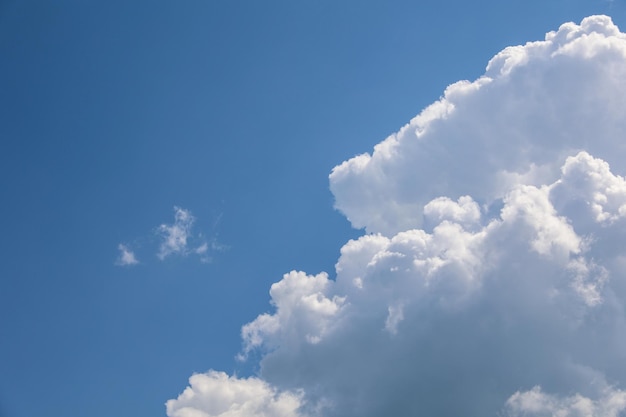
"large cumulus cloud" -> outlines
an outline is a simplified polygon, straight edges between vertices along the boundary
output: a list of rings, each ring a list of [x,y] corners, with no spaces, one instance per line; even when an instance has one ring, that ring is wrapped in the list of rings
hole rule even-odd
[[[345,162],[332,171],[330,182],[337,206],[356,227],[389,235],[420,226],[422,209],[431,199],[444,195],[455,199],[466,193],[485,204],[501,197],[515,182],[542,184],[552,179],[566,156],[582,149],[613,164],[621,163],[626,153],[626,142],[620,141],[626,134],[623,111],[626,105],[623,82],[626,77],[624,35],[605,17],[586,18],[579,26],[568,22],[556,32],[549,32],[544,41],[506,48],[489,62],[485,75],[473,82],[462,81],[449,86],[441,99],[426,109],[398,132],[377,145],[372,155],[364,154]]]
[[[564,25],[541,41],[504,49],[489,62],[485,75],[474,82],[460,82],[449,86],[442,98],[368,153],[352,158],[335,168],[329,178],[337,206],[357,228],[365,228],[365,235],[344,245],[333,276],[292,271],[270,289],[274,309],[242,327],[243,348],[240,357],[245,360],[253,350],[261,355],[259,377],[240,379],[213,372],[192,377],[191,386],[177,399],[168,401],[168,416],[254,416],[275,405],[285,416],[362,417],[387,415],[490,416],[617,416],[626,411],[626,248],[626,186],[624,161],[626,156],[626,38],[608,17],[596,16]],[[247,392],[233,397],[231,387]]]

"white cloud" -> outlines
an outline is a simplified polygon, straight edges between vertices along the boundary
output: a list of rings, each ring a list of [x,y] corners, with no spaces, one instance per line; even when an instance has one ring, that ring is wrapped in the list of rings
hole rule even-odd
[[[158,257],[162,260],[168,256],[174,254],[185,255],[189,252],[188,245],[188,241],[192,232],[192,227],[195,219],[190,211],[178,207],[174,207],[175,215],[175,221],[173,225],[161,224],[158,228],[158,232],[163,239],[159,248]]]
[[[581,25],[565,24],[556,32],[548,33],[546,40],[504,49],[491,60],[484,75],[474,82],[462,81],[448,87],[442,99],[427,108],[399,131],[376,146],[373,153],[360,155],[336,167],[330,176],[330,185],[336,199],[336,205],[349,219],[355,227],[390,235],[422,225],[422,212],[426,203],[443,195],[454,200],[464,195],[470,195],[484,205],[500,198],[515,183],[543,184],[553,179],[566,157],[583,149],[617,167],[626,156],[626,147],[615,143],[626,135],[626,121],[623,116],[626,100],[623,81],[626,77],[626,38],[607,17],[595,16],[584,20]]]
[[[598,400],[592,400],[579,394],[567,397],[558,397],[543,393],[540,387],[536,386],[531,390],[524,392],[516,392],[507,402],[507,410],[509,416],[542,417],[617,417],[626,411],[626,391],[616,390],[608,387]]]
[[[209,244],[203,236],[194,234],[192,229],[196,219],[189,210],[174,206],[175,220],[172,225],[163,224],[158,227],[157,232],[161,236],[162,240],[157,256],[162,260],[171,255],[175,254],[185,256],[191,253],[199,255],[202,262],[210,262],[212,259],[209,252],[221,251],[227,249],[227,246],[220,244],[214,237]]]
[[[161,260],[173,255],[183,256],[196,255],[202,263],[209,263],[213,261],[213,257],[217,252],[221,252],[230,248],[218,241],[216,230],[222,215],[218,216],[212,227],[212,236],[209,240],[201,233],[194,232],[194,226],[196,219],[191,211],[174,205],[174,224],[162,224],[157,227],[155,233],[159,241],[159,246],[157,252],[157,257]],[[135,254],[127,245],[121,244],[118,247],[121,253],[116,261],[116,265],[131,265],[139,263]]]
[[[301,416],[297,411],[301,404],[300,394],[289,392],[279,392],[258,378],[244,378],[230,377],[224,373],[212,371],[206,374],[196,374],[189,379],[190,385],[177,399],[169,400],[166,404],[167,415],[171,417],[245,417],[249,416],[262,417],[294,417]]]
[[[203,240],[201,244],[196,248],[192,251],[200,257],[201,262],[206,263],[211,263],[213,260],[213,254],[218,252],[222,252],[229,249],[229,246],[221,243],[217,240],[217,237],[213,237],[209,242]]]
[[[200,255],[206,254],[208,251],[209,247],[207,242],[203,242],[199,247],[194,250],[194,252]]]
[[[325,273],[314,275],[292,271],[270,290],[274,312],[262,314],[242,328],[244,360],[253,349],[261,354],[259,377],[246,380],[263,385],[272,395],[260,394],[258,398],[273,398],[280,393],[298,393],[288,416],[371,417],[384,415],[491,416],[503,415],[616,417],[625,410],[626,356],[626,195],[625,167],[626,139],[626,38],[607,17],[593,16],[578,25],[567,23],[541,41],[505,49],[491,60],[483,77],[450,85],[441,100],[428,107],[401,130],[376,146],[372,155],[363,154],[336,167],[329,178],[338,209],[367,234],[343,245],[334,280]],[[213,372],[203,375],[213,383],[190,389],[197,401],[187,416],[217,416],[213,403],[243,411],[241,399],[223,400],[231,385],[243,381]],[[263,415],[252,407],[233,416]],[[175,410],[168,405],[169,417],[182,417]]]
[[[118,249],[120,253],[116,261],[116,265],[123,266],[135,265],[139,263],[133,251],[129,249],[126,245],[122,244],[118,244]]]

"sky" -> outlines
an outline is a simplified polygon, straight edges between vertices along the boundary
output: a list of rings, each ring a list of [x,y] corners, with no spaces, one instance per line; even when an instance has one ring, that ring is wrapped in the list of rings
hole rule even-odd
[[[621,249],[626,238],[626,118],[626,9],[624,0],[584,0],[449,2],[381,1],[123,1],[60,0],[55,2],[6,0],[0,3],[0,214],[5,221],[0,246],[0,416],[336,417],[393,415],[486,416],[619,416],[626,411],[626,256]]]

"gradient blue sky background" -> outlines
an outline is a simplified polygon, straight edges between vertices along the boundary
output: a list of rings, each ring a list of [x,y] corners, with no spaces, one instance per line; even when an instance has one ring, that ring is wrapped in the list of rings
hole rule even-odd
[[[0,1],[0,215],[4,222],[0,247],[0,415],[14,417],[47,416],[165,416],[164,402],[179,395],[191,374],[212,368],[247,376],[255,371],[249,364],[238,363],[234,357],[241,347],[240,326],[269,308],[268,286],[290,270],[332,271],[342,244],[363,232],[352,230],[344,217],[334,211],[327,176],[335,165],[370,148],[439,97],[450,82],[481,76],[489,59],[504,47],[540,39],[566,21],[578,21],[590,14],[609,14],[620,28],[626,28],[626,3],[622,0],[511,0],[426,2],[408,1],[291,0],[287,1]],[[174,221],[174,206],[185,208],[196,217],[194,232],[222,247],[209,250],[213,261],[204,263],[195,255],[158,258],[157,226]],[[131,246],[141,263],[124,267],[115,264],[120,242]]]

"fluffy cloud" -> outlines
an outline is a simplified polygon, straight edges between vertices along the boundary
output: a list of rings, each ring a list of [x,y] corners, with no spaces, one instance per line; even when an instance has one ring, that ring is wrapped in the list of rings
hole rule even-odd
[[[470,195],[482,204],[488,204],[501,197],[515,183],[543,184],[554,178],[565,157],[584,150],[616,166],[626,157],[626,147],[618,141],[626,135],[623,110],[626,106],[623,81],[626,76],[626,36],[606,17],[596,16],[585,19],[579,26],[568,22],[556,32],[547,33],[546,40],[508,48],[499,53],[488,63],[486,74],[474,82],[460,81],[448,87],[442,99],[427,108],[399,131],[376,146],[372,154],[364,154],[349,160],[335,168],[330,176],[330,185],[336,199],[336,205],[356,227],[388,235],[421,226],[423,207],[431,200],[442,195],[455,199],[463,195]]]
[[[133,251],[129,249],[126,245],[122,244],[118,244],[118,249],[120,253],[116,261],[116,265],[123,266],[134,265],[139,263]]]
[[[168,401],[166,407],[168,416],[175,417],[245,417],[249,416],[264,417],[292,417],[299,416],[300,398],[298,394],[288,392],[280,393],[258,378],[239,379],[235,377],[230,377],[224,373],[212,371],[206,374],[196,374],[189,379],[190,385],[177,399]]]
[[[626,408],[626,295],[626,182],[621,164],[626,156],[626,82],[626,38],[607,16],[592,16],[577,24],[567,23],[541,41],[504,49],[489,62],[485,75],[473,82],[464,81],[449,86],[442,99],[430,106],[399,131],[376,146],[373,153],[356,156],[335,168],[329,178],[337,206],[357,228],[365,228],[367,234],[343,246],[333,280],[325,273],[289,272],[269,290],[274,309],[242,327],[243,359],[253,350],[261,354],[259,378],[239,379],[214,372],[192,377],[191,386],[178,399],[168,401],[169,417],[265,415],[270,404],[289,403],[271,415],[336,417],[396,415],[481,416],[619,416]],[[258,403],[246,396],[256,388]]]

